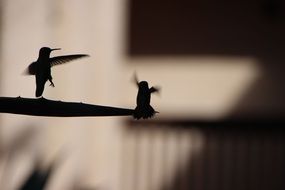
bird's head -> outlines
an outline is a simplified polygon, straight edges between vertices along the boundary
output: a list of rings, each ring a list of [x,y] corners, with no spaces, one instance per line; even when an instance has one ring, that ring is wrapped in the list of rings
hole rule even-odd
[[[139,89],[149,89],[148,84],[148,82],[146,81],[142,81],[138,83]]]
[[[48,56],[51,52],[52,51],[56,50],[60,50],[60,48],[56,48],[52,49],[48,47],[42,47],[40,50],[39,54],[42,55],[47,55],[48,53]]]

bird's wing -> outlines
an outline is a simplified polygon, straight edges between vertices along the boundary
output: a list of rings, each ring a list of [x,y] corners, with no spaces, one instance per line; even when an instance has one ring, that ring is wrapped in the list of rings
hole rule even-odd
[[[161,87],[151,87],[150,89],[150,93],[158,92],[159,94],[160,88]]]
[[[139,85],[139,83],[138,78],[136,72],[134,74],[133,80],[138,87]]]
[[[31,63],[29,66],[28,66],[24,72],[24,74],[29,75],[35,75],[36,71],[36,62]]]
[[[73,60],[85,57],[86,57],[90,56],[86,54],[73,54],[75,55],[70,55],[58,56],[50,58],[50,63],[51,67],[57,65],[66,63],[70,61],[74,61]]]

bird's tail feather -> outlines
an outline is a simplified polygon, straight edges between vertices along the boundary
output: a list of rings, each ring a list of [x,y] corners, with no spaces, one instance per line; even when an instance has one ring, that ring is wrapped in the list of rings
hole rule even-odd
[[[134,111],[133,116],[135,119],[139,119],[141,118],[145,119],[153,117],[156,113],[157,113],[159,112],[155,111],[151,105],[148,105],[144,106],[137,106]]]

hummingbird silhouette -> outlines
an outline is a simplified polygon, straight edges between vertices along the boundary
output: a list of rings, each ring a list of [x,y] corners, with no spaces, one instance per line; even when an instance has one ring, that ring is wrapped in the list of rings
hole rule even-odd
[[[143,81],[139,82],[135,74],[135,81],[138,87],[138,92],[136,101],[137,105],[134,111],[133,117],[136,119],[144,118],[145,119],[153,117],[155,113],[157,113],[150,104],[151,96],[152,93],[159,92],[159,88],[155,87],[153,87],[149,88],[148,83],[147,81]]]
[[[25,74],[31,75],[35,75],[36,81],[36,91],[35,96],[38,97],[42,96],[44,90],[45,84],[49,79],[50,83],[50,86],[54,87],[54,84],[52,80],[51,71],[51,67],[65,63],[66,63],[73,60],[88,56],[90,55],[84,54],[79,54],[67,55],[52,57],[50,57],[50,53],[55,50],[60,50],[60,48],[56,48],[52,49],[48,47],[42,47],[39,52],[38,60],[34,62],[29,65],[25,72]]]

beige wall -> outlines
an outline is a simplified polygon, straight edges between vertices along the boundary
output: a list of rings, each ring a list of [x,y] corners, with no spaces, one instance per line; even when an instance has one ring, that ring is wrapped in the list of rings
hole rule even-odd
[[[62,48],[60,52],[56,52],[52,55],[79,53],[88,53],[92,57],[66,65],[54,68],[52,72],[56,88],[52,88],[47,85],[44,94],[46,98],[68,101],[79,101],[97,104],[120,106],[119,101],[122,95],[118,86],[121,73],[117,72],[117,68],[122,61],[121,36],[121,29],[122,11],[125,7],[124,2],[115,0],[101,1],[86,0],[82,1],[59,1],[32,0],[28,1],[3,1],[3,24],[2,29],[3,35],[1,65],[1,79],[2,83],[1,96],[13,96],[34,97],[35,78],[22,75],[23,70],[33,61],[37,58],[39,48],[45,46]],[[20,182],[21,178],[28,170],[31,160],[35,159],[33,155],[43,155],[45,160],[51,159],[58,153],[65,152],[63,158],[64,162],[56,174],[55,180],[50,184],[50,189],[64,189],[79,182],[92,186],[97,186],[109,189],[115,189],[117,183],[118,167],[118,150],[120,134],[120,125],[116,118],[84,118],[80,119],[74,118],[41,118],[3,114],[1,118],[1,138],[7,146],[16,138],[17,134],[32,128],[37,131],[32,141],[25,150],[20,156],[13,157],[11,165],[16,165],[17,170],[10,170],[11,176],[7,177],[3,176],[7,182],[3,188],[8,189],[14,189]]]

